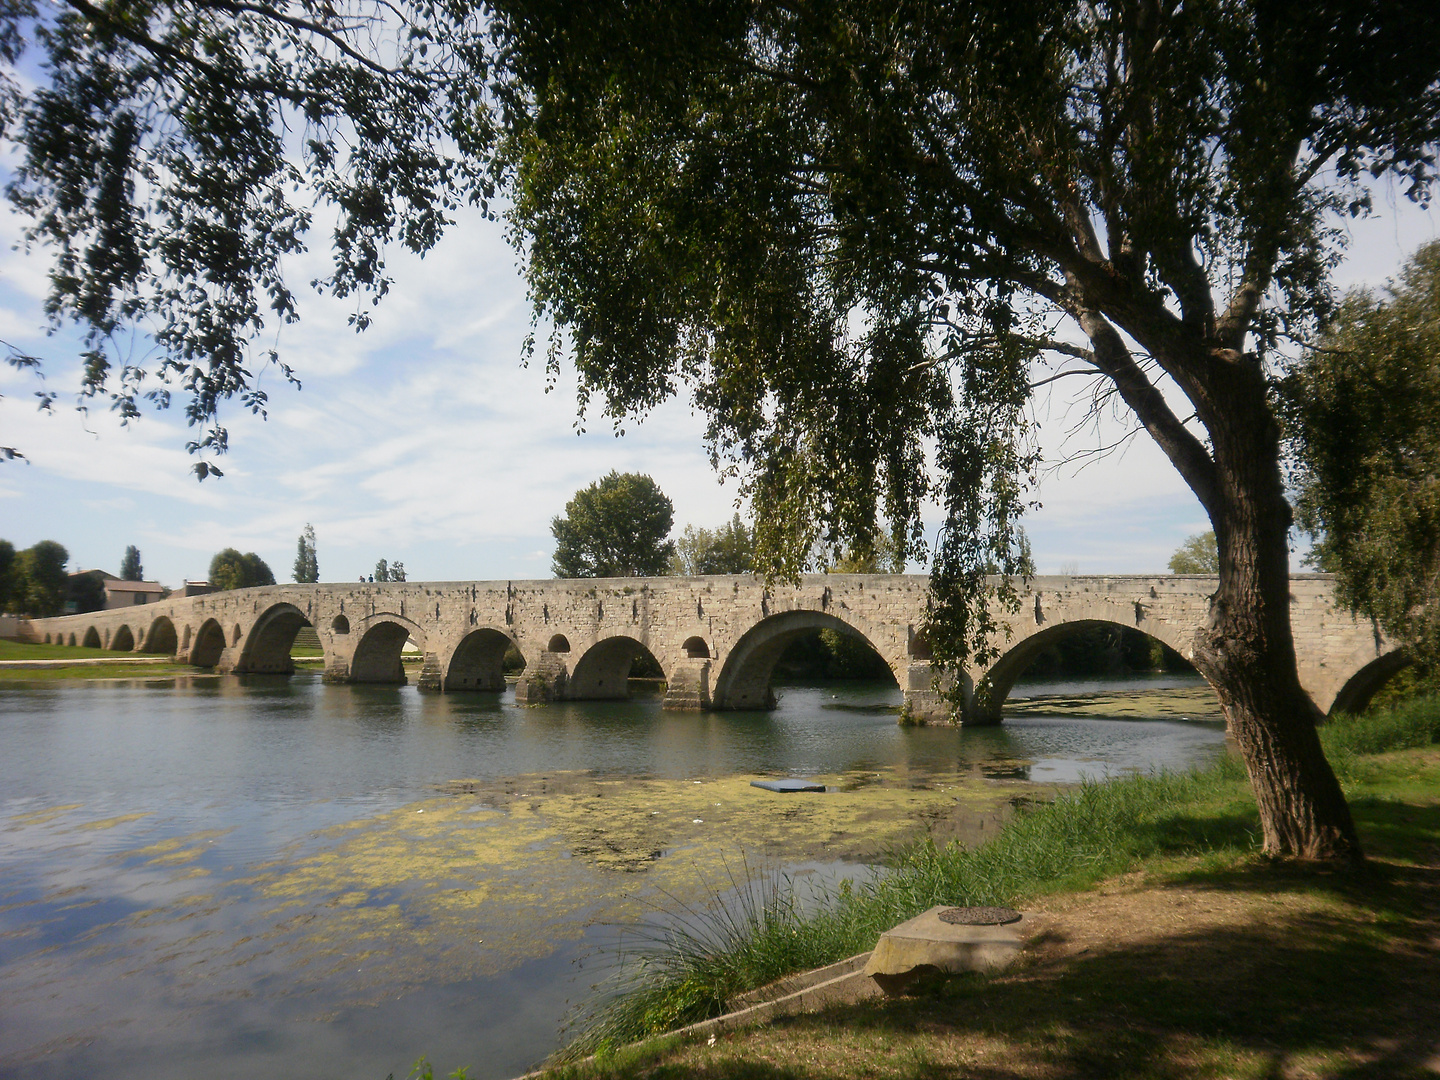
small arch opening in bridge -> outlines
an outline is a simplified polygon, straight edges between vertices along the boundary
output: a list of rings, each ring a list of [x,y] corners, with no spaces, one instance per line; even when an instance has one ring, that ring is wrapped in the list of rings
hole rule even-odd
[[[68,647],[76,647],[76,636],[73,632],[68,635]]]
[[[183,630],[181,645],[181,649],[187,651],[190,649],[192,638],[192,629],[190,625],[186,624]]]
[[[657,689],[664,679],[664,671],[656,658],[642,642],[626,636],[615,636],[598,642],[584,653],[570,674],[566,696],[575,700],[618,700],[630,697],[632,679],[637,687]]]
[[[713,699],[718,709],[767,709],[775,706],[774,685],[807,685],[839,679],[879,681],[898,686],[894,669],[862,632],[831,614],[807,610],[777,613],[752,627],[732,648],[716,681]]]
[[[134,650],[135,643],[133,634],[128,625],[122,625],[114,634],[109,647],[111,651],[129,652]]]
[[[555,634],[550,640],[546,647],[548,652],[553,653],[566,653],[570,652],[571,647],[567,638],[562,634]]]
[[[144,652],[172,656],[178,652],[179,646],[177,634],[171,618],[159,615],[152,623],[145,637]]]
[[[908,654],[913,661],[928,661],[933,659],[933,653],[931,645],[924,632],[911,627],[909,631],[909,639],[907,649]]]
[[[1367,664],[1349,678],[1336,696],[1327,715],[1356,714],[1363,712],[1374,704],[1385,706],[1396,704],[1405,697],[1420,670],[1403,651],[1397,650],[1380,657]]]
[[[444,691],[503,691],[506,686],[505,676],[507,669],[514,670],[517,658],[521,670],[526,664],[511,638],[502,631],[491,628],[480,628],[466,635],[454,652],[446,669],[443,684]]]
[[[44,644],[49,645],[53,644],[52,639],[52,635],[47,632],[44,637]]]
[[[242,639],[242,627],[237,623],[233,628],[231,642],[231,646],[238,646]]]
[[[311,624],[303,612],[291,604],[281,603],[266,609],[253,624],[234,670],[242,673],[287,674],[294,672],[294,654],[298,636],[303,628],[310,628]],[[320,644],[312,629],[310,637],[301,653],[312,656],[321,654]]]
[[[226,647],[225,634],[219,622],[212,617],[201,625],[190,651],[190,664],[202,668],[213,668],[218,664]]]
[[[365,631],[357,645],[350,669],[350,681],[355,683],[403,685],[407,682],[401,653],[414,632],[400,622],[378,621]]]
[[[103,647],[100,633],[96,627],[92,626],[87,628],[83,637],[82,643],[85,648],[100,649]]]
[[[350,632],[350,624],[348,619],[343,613],[335,617],[331,623],[331,630],[334,635],[348,635]]]
[[[1198,689],[1206,686],[1193,666],[1168,643],[1125,624],[1099,620],[1079,620],[1051,624],[1016,643],[990,667],[977,689],[977,707],[998,721],[1006,700],[1018,689],[1021,697],[1090,692],[1092,685],[1106,679],[1121,687],[1132,684],[1115,680],[1134,680],[1160,688],[1192,685]],[[1207,704],[1213,700],[1213,691],[1206,694]],[[1083,692],[1076,684],[1087,684]]]
[[[703,658],[710,658],[710,649],[707,643],[701,638],[696,635],[685,640],[682,646],[687,657],[692,659]]]

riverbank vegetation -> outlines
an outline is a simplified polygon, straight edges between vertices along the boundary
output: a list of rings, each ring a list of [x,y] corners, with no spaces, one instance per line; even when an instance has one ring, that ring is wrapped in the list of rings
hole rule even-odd
[[[585,1071],[623,1076],[665,1062],[658,1075],[701,1069],[716,1076],[753,1075],[758,1061],[781,1067],[768,1056],[800,1028],[811,1051],[832,1040],[815,1075],[895,1072],[899,1063],[884,1058],[898,1047],[921,1073],[925,1061],[963,1076],[966,1054],[986,1076],[1007,1046],[1030,1064],[1001,1075],[1032,1075],[1049,1039],[1058,1049],[1059,1075],[1204,1075],[1216,1059],[1238,1075],[1264,1075],[1273,1058],[1247,1044],[1277,1000],[1295,1004],[1284,1016],[1271,1015],[1281,1036],[1310,1041],[1321,1056],[1346,1049],[1333,1043],[1334,1015],[1356,1004],[1332,985],[1339,977],[1374,987],[1368,977],[1434,932],[1440,828],[1440,699],[1428,698],[1385,712],[1330,721],[1321,731],[1326,751],[1355,809],[1373,857],[1362,869],[1316,876],[1284,862],[1261,860],[1259,820],[1241,763],[1231,756],[1204,770],[1087,784],[1019,815],[987,844],[969,849],[920,843],[897,854],[891,871],[857,888],[843,885],[802,903],[788,885],[743,887],[722,906],[686,913],[677,929],[653,933],[634,956],[615,992],[586,1017],[564,1060],[599,1051],[603,1058]],[[1224,994],[1155,991],[1171,977],[1155,970],[1131,925],[1128,942],[1115,947],[1101,935],[1083,961],[1055,948],[1039,956],[1071,956],[1037,981],[1033,966],[1002,977],[955,979],[938,999],[854,1006],[837,1044],[835,1016],[792,1020],[785,1034],[729,1035],[736,1057],[662,1045],[657,1058],[605,1059],[614,1049],[721,1012],[736,995],[793,972],[866,951],[883,930],[935,904],[1080,905],[1101,884],[1101,896],[1119,889],[1160,889],[1147,903],[1181,902],[1272,916],[1266,924],[1230,931],[1222,920],[1194,940],[1166,925],[1150,927],[1204,984],[1265,967],[1248,951],[1262,938],[1279,966],[1263,975],[1275,988]],[[989,1045],[965,1050],[930,1034],[943,1020],[958,1038],[993,1024]],[[1232,1046],[1206,1032],[1227,1017],[1240,1023],[1247,1041]],[[1086,1029],[1090,1017],[1113,1009],[1098,1030],[1131,1029],[1113,1045]],[[1013,1011],[997,1010],[996,995],[1013,998]],[[1230,973],[1210,968],[1223,957]],[[1247,900],[1236,908],[1228,892]],[[1352,962],[1354,976],[1337,973]]]

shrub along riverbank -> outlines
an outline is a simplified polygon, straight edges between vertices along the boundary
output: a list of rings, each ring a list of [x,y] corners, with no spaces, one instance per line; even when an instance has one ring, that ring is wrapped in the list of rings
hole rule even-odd
[[[1301,960],[1289,955],[1268,994],[1304,995],[1303,979],[1335,980],[1333,965],[1358,948],[1367,971],[1386,962],[1370,954],[1437,930],[1435,865],[1440,859],[1440,700],[1428,699],[1386,712],[1328,722],[1322,736],[1374,857],[1368,866],[1348,874],[1318,874],[1261,861],[1255,806],[1240,762],[1228,758],[1197,772],[1088,783],[1019,815],[992,842],[968,850],[921,843],[897,855],[892,871],[858,888],[838,887],[815,902],[800,903],[787,887],[751,886],[725,906],[691,914],[681,929],[654,940],[631,964],[619,991],[587,1017],[565,1060],[600,1051],[600,1060],[581,1070],[606,1076],[701,1068],[719,1075],[791,1075],[753,1067],[764,1046],[779,1053],[779,1044],[765,1031],[725,1037],[737,1054],[734,1070],[709,1066],[705,1050],[660,1043],[613,1058],[612,1050],[722,1011],[735,995],[785,975],[867,950],[883,930],[935,904],[1053,904],[1128,876],[1150,886],[1185,882],[1206,889],[1235,890],[1262,905],[1293,894],[1314,899]],[[1109,985],[1102,996],[1124,1011],[1122,1027],[1152,1023],[1183,1029],[1162,1054],[1155,1039],[1121,1040],[1115,1046],[1147,1046],[1161,1057],[1135,1075],[1212,1075],[1176,1059],[1179,1045],[1197,1062],[1192,1041],[1206,1038],[1203,1017],[1216,1003],[1205,997],[1188,1012],[1170,998],[1156,999],[1152,970],[1120,963],[1137,981],[1135,986]],[[912,1052],[928,1054],[925,1031],[945,994],[973,994],[978,1005],[1000,985],[1026,985],[1023,973],[954,980],[940,998],[853,1006],[870,1038],[894,1016],[911,1025]],[[1282,1022],[1287,1031],[1309,1016],[1296,1038],[1349,1059],[1333,1042],[1337,1013],[1356,1003],[1342,996],[1317,1012],[1318,998]],[[1041,1012],[1066,1053],[1082,1051],[1066,1031],[1079,1021],[1068,1003],[1019,992],[1031,1028]],[[849,1065],[842,1055],[820,1072],[842,1076],[891,1071],[892,1062],[869,1060],[884,1038]],[[1102,1075],[1121,1064],[1086,1035],[1080,1040],[1096,1054],[1096,1068],[1059,1069],[1057,1075]],[[1249,1046],[1217,1050],[1224,1070],[1249,1076]],[[833,1042],[835,1015],[786,1021],[787,1029],[829,1030]],[[1263,1026],[1265,1010],[1236,985],[1245,1000],[1228,1005]],[[1349,903],[1356,916],[1342,928],[1335,911]],[[1228,956],[1229,940],[1218,930],[1213,949]],[[1038,1031],[1027,1028],[1027,1055]],[[1419,1001],[1433,1003],[1433,986]],[[1432,941],[1427,963],[1436,967]],[[1143,1053],[1125,1066],[1136,1070]]]

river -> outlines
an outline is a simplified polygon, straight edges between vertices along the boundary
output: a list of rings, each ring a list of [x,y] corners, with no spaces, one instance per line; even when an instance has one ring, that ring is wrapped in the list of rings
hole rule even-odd
[[[128,1078],[402,1077],[423,1052],[445,1073],[464,1065],[475,1080],[503,1080],[527,1070],[559,1045],[562,1019],[604,971],[617,926],[649,918],[673,902],[700,903],[748,867],[794,875],[853,873],[923,826],[941,839],[980,840],[1025,799],[1091,774],[1190,765],[1223,753],[1223,726],[1212,722],[1050,716],[1036,703],[998,729],[899,728],[898,689],[854,683],[782,688],[773,713],[666,714],[656,698],[516,708],[512,693],[423,695],[410,688],[324,686],[313,672],[287,679],[215,677],[0,685],[0,1078]],[[777,795],[750,787],[750,779],[791,775],[824,779],[823,795]],[[1018,693],[1082,693],[1082,686],[1016,688]]]

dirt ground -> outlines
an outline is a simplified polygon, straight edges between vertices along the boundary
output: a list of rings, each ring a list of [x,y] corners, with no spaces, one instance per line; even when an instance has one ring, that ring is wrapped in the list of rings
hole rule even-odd
[[[960,978],[925,997],[859,1005],[784,1021],[765,1029],[719,1035],[715,1044],[684,1047],[626,1074],[655,1078],[689,1076],[775,1080],[870,1077],[1000,1078],[1197,1077],[1274,1079],[1440,1076],[1440,868],[1379,864],[1365,882],[1338,880],[1318,885],[1259,864],[1236,869],[1223,880],[1152,882],[1125,878],[1095,893],[1069,897],[1043,908],[1044,928],[1015,970],[996,978]]]

